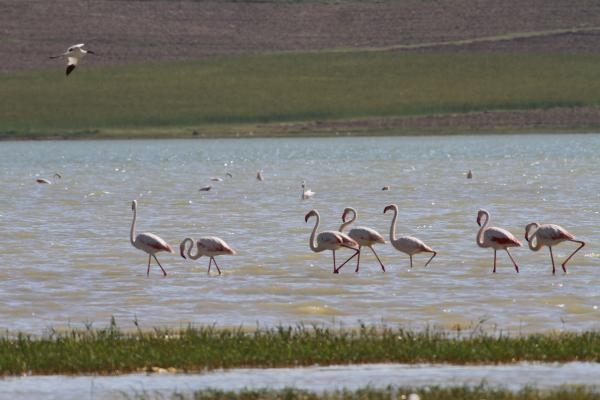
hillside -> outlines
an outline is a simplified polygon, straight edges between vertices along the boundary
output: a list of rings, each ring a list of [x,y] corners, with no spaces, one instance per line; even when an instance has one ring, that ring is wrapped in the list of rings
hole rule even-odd
[[[533,0],[525,2],[517,0],[405,0],[374,2],[339,1],[335,2],[302,1],[241,2],[237,1],[111,0],[3,0],[0,4],[0,71],[7,72],[35,69],[62,68],[62,61],[50,60],[47,56],[61,53],[71,44],[83,42],[100,55],[94,59],[94,65],[119,65],[200,59],[222,55],[263,53],[267,52],[362,49],[403,52],[597,53],[600,49],[600,2],[589,0]],[[445,125],[459,123],[475,131],[490,128],[511,129],[514,125],[534,130],[538,127],[551,127],[555,130],[600,126],[600,111],[595,107],[580,109],[538,110],[532,113],[493,112],[461,115],[459,119],[452,117],[386,119],[377,121],[352,121],[349,126],[364,125],[407,128],[425,126],[443,130]],[[301,131],[317,125],[327,131],[328,127],[310,122],[303,126],[287,125],[285,129]]]

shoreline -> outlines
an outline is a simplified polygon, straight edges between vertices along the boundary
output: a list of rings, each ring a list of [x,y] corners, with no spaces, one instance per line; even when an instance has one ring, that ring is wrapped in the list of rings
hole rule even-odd
[[[87,131],[66,131],[55,133],[38,132],[34,133],[12,132],[0,133],[0,141],[43,140],[79,140],[184,139],[273,138],[300,137],[312,138],[317,137],[380,136],[442,136],[480,134],[541,134],[594,133],[600,130],[600,107],[556,107],[558,108],[523,110],[499,110],[420,116],[390,117],[338,120],[318,120],[248,124],[220,124],[184,127],[149,127],[98,129]]]

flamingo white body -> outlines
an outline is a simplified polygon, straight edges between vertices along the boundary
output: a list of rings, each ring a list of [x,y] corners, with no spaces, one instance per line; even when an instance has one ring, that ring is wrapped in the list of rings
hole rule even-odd
[[[529,248],[534,251],[538,251],[544,246],[548,246],[550,253],[552,264],[552,273],[555,274],[555,264],[552,251],[552,247],[564,241],[569,241],[579,243],[578,248],[569,255],[561,265],[562,269],[566,274],[566,264],[585,244],[585,242],[575,239],[573,235],[564,228],[558,225],[552,224],[541,224],[534,222],[527,225],[525,229],[525,238],[528,243]]]
[[[362,246],[369,247],[379,262],[383,272],[385,272],[385,268],[382,262],[372,246],[378,243],[385,244],[385,240],[381,234],[371,228],[359,226],[351,229],[348,233],[348,236],[355,241],[359,245],[357,261],[355,272],[359,272],[360,255]],[[343,233],[344,229],[351,224],[357,219],[357,213],[355,209],[351,207],[346,207],[342,215],[342,224],[338,230]],[[348,213],[353,213],[352,218],[348,221],[345,220]]]
[[[359,253],[359,245],[351,238],[349,236],[337,231],[323,231],[317,234],[317,232],[320,222],[320,215],[317,210],[310,210],[305,216],[305,222],[308,222],[309,218],[314,217],[316,218],[316,222],[311,234],[309,241],[309,245],[312,251],[317,252],[328,250],[332,251],[333,257],[333,273],[339,273],[339,270],[351,259]],[[342,248],[346,248],[355,250],[354,254],[338,267],[336,267],[336,261],[335,252]]]
[[[506,251],[514,266],[517,273],[519,272],[519,267],[508,250],[511,247],[519,247],[522,245],[513,234],[506,230],[498,227],[488,227],[490,219],[490,215],[488,211],[482,209],[478,211],[477,219],[477,223],[480,227],[476,237],[476,242],[479,247],[486,248],[492,247],[494,251],[494,256],[493,273],[496,273],[496,251],[502,249]],[[483,223],[481,222],[482,218],[486,219]]]
[[[315,194],[316,193],[311,190],[306,188],[306,184],[303,180],[301,186],[302,190],[301,199],[304,200],[306,200],[312,198]]]
[[[135,230],[136,220],[137,202],[135,199],[132,203],[133,217],[130,234],[130,241],[134,247],[143,251],[149,255],[148,261],[147,277],[149,275],[151,259],[153,256],[162,271],[164,276],[167,276],[166,272],[156,257],[156,252],[166,251],[173,253],[174,251],[168,243],[158,236],[152,233],[141,233],[136,235]]]
[[[187,257],[193,260],[196,260],[202,256],[209,256],[208,274],[210,274],[211,263],[214,263],[219,275],[221,275],[221,271],[214,257],[220,255],[235,255],[236,251],[228,245],[225,241],[218,237],[211,236],[207,237],[202,237],[196,240],[196,254],[191,254],[194,242],[193,238],[185,238],[180,245],[180,254],[185,260],[186,256],[186,244],[190,244],[187,248]]]
[[[432,260],[436,256],[437,252],[427,245],[421,240],[415,237],[409,236],[396,237],[396,225],[398,213],[398,206],[395,204],[390,204],[384,208],[384,213],[390,210],[394,211],[394,215],[390,227],[390,242],[394,248],[404,253],[409,255],[410,261],[410,268],[413,268],[413,255],[424,252],[427,253],[432,253],[432,255],[424,265],[426,267]]]
[[[55,56],[51,56],[52,59],[62,57],[67,57],[67,62],[66,75],[68,76],[75,68],[79,63],[82,58],[87,54],[96,54],[92,51],[83,49],[84,44],[80,43],[72,46],[68,48],[66,52],[60,55]]]

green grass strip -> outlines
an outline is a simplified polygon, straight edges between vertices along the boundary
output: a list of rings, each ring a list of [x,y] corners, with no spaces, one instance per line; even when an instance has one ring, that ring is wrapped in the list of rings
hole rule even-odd
[[[47,135],[78,132],[83,136],[106,130],[170,129],[221,125],[442,114],[489,110],[523,110],[557,107],[597,106],[600,102],[600,54],[433,54],[390,52],[323,52],[319,53],[291,53],[217,58],[191,62],[98,67],[90,57],[70,78],[65,78],[62,63],[56,69],[0,73],[0,97],[4,100],[0,112],[0,136]]]
[[[138,371],[151,371],[157,368],[173,368],[183,371],[196,371],[208,369],[243,367],[290,367],[297,366],[393,362],[398,363],[437,363],[470,364],[511,363],[522,361],[558,362],[577,361],[599,362],[600,358],[600,332],[537,334],[511,337],[500,333],[490,334],[480,333],[467,335],[459,330],[450,332],[433,329],[415,332],[400,328],[372,327],[364,326],[355,330],[332,329],[315,326],[282,327],[249,332],[242,329],[218,329],[214,327],[204,327],[170,330],[141,331],[124,333],[113,324],[109,328],[98,330],[74,331],[36,339],[25,334],[7,335],[0,340],[0,375],[19,375],[24,373],[45,374],[70,374],[93,373],[108,374]]]

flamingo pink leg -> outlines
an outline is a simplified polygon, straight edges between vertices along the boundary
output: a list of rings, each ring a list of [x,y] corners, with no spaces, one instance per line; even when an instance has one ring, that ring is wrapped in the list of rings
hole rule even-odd
[[[354,248],[350,247],[347,247],[354,250],[356,252],[345,261],[336,269],[335,268],[334,273],[339,273],[339,271],[343,266],[360,253],[360,251]],[[346,247],[348,246],[343,246]]]
[[[369,247],[372,251],[373,253],[376,257],[378,261],[379,262],[383,272],[385,272],[385,268],[383,264],[378,255],[373,248],[374,247],[369,246]]]
[[[511,260],[512,261],[517,273],[519,273],[519,268],[517,264],[508,250],[508,248],[505,249],[508,255]]]
[[[166,272],[154,254],[153,256],[154,258],[158,264],[161,269],[163,273],[163,276],[167,276],[167,273]]]
[[[357,265],[355,271],[357,274],[359,270],[360,257],[361,251],[361,247],[359,247],[358,255],[357,260]]]
[[[210,259],[214,262],[215,266],[217,269],[219,275],[221,275],[221,270],[219,268],[215,258],[213,257],[215,256],[211,256]]]
[[[432,256],[430,258],[425,264],[424,267],[428,267],[427,266],[437,254],[438,253],[434,251]]]
[[[550,246],[548,246],[551,258],[552,264],[553,269],[552,270],[553,275],[555,275],[555,264],[553,256],[552,247]]]
[[[147,272],[147,276],[149,276],[150,267],[151,259],[151,254],[149,254],[148,263]]]
[[[565,273],[567,272],[566,269],[566,264],[581,248],[585,246],[585,242],[582,241],[572,240],[573,242],[580,243],[580,246],[565,260],[562,264],[562,268]]]

